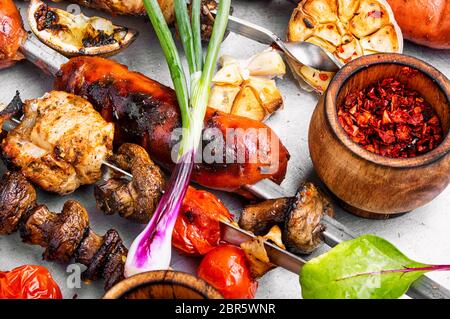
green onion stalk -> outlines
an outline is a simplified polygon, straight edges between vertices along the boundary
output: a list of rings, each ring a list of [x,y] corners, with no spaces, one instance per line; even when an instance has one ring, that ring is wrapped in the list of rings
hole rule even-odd
[[[175,0],[175,14],[180,37],[188,64],[189,76],[186,76],[174,40],[160,8],[157,0],[144,0],[144,4],[151,22],[156,33],[168,64],[181,113],[183,133],[178,152],[176,166],[169,180],[168,185],[150,222],[134,241],[131,246],[127,258],[125,268],[125,276],[129,276],[146,271],[168,269],[171,261],[171,239],[174,226],[191,177],[195,157],[201,138],[203,123],[209,97],[212,78],[222,41],[226,30],[232,0],[220,0],[212,34],[204,60],[201,41],[200,18],[201,0],[192,0],[192,14],[190,18],[185,0]]]

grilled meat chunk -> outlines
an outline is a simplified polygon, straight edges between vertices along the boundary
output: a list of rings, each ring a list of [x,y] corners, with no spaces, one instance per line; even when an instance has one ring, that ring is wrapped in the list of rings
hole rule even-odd
[[[20,46],[25,40],[27,36],[23,28],[21,16],[17,8],[12,0],[0,0],[0,69],[8,67],[18,61],[23,59],[24,57],[19,51]]]
[[[322,223],[322,219],[324,215],[328,215],[332,217],[334,214],[330,201],[311,183],[307,182],[302,184],[298,190],[296,196],[289,198],[283,198],[265,201],[254,205],[250,205],[244,208],[239,221],[239,226],[244,229],[252,232],[257,235],[261,235],[267,232],[272,226],[277,225],[283,226],[283,241],[289,251],[294,253],[305,254],[310,253],[320,246],[323,241],[322,234],[326,227]]]
[[[30,209],[36,205],[36,193],[34,188],[26,179],[23,175],[18,172],[7,172],[0,180],[0,235],[7,235],[17,230],[19,223],[22,218]]]
[[[52,212],[44,205],[36,206],[36,194],[32,185],[19,172],[7,172],[0,180],[0,235],[10,234],[18,228],[24,242],[45,247],[44,259],[60,262],[67,262],[72,259],[88,267],[82,274],[82,280],[92,280],[105,279],[105,289],[107,290],[120,281],[124,279],[124,270],[125,260],[128,252],[117,232],[111,228],[103,237],[90,230],[87,211],[80,203],[70,200],[65,203],[61,213],[57,214]]]
[[[101,184],[96,185],[94,192],[97,202],[97,206],[107,214],[119,213],[123,217],[141,223],[146,223],[151,219],[161,197],[165,186],[165,181],[163,173],[158,166],[153,163],[145,149],[135,144],[123,144],[118,150],[109,160],[122,169],[131,173],[133,177],[132,181],[122,178],[113,178]]]
[[[113,61],[96,57],[78,57],[72,59],[62,67],[59,75],[56,79],[55,88],[76,94],[88,99],[107,121],[115,123],[115,144],[120,145],[126,142],[139,144],[148,151],[153,160],[167,169],[172,169],[174,165],[171,154],[177,141],[172,139],[173,132],[181,127],[181,116],[174,91],[138,73],[129,71],[126,67]],[[284,179],[290,154],[273,131],[264,124],[253,120],[208,109],[204,125],[209,131],[219,133],[216,141],[222,139],[228,142],[214,148],[215,161],[195,164],[192,180],[204,186],[227,191],[241,192],[244,185],[253,184],[265,178],[269,178],[279,183]],[[230,130],[237,129],[241,132],[261,132],[268,138],[252,137],[228,139]],[[205,140],[204,145],[209,145],[213,140]]]
[[[25,177],[45,190],[62,194],[66,194],[72,192],[81,185],[94,183],[102,176],[101,167],[103,160],[111,154],[114,131],[113,125],[108,123],[97,113],[89,102],[77,96],[63,92],[53,91],[38,99],[26,101],[24,107],[24,117],[20,125],[10,132],[1,144],[3,155],[7,162],[20,170]]]

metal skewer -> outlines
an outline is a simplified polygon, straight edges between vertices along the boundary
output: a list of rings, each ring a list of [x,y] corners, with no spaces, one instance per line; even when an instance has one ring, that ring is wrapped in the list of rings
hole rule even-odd
[[[40,42],[31,35],[21,48],[22,53],[34,64],[48,73],[54,76],[59,72],[61,65],[70,60]],[[450,291],[432,280],[429,277],[423,276],[413,284],[407,293],[410,297],[418,299],[450,299]],[[293,254],[283,250],[273,244],[266,242],[265,245],[272,262],[294,273],[298,273],[301,267],[306,261],[302,258]],[[325,215],[323,220],[327,229],[323,234],[325,243],[330,246],[333,247],[343,241],[349,240],[356,237],[343,225],[337,221]],[[246,186],[246,189],[261,199],[268,199],[284,197],[292,196],[278,185],[271,181],[266,179],[255,184]],[[229,242],[235,244],[239,244],[256,236],[227,223],[222,222],[224,229],[224,239]],[[103,162],[104,165],[132,179],[131,174],[108,162]]]

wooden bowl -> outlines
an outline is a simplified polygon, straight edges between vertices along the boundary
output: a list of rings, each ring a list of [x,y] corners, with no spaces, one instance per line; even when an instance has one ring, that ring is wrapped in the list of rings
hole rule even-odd
[[[309,130],[309,148],[314,167],[322,181],[343,203],[346,209],[358,215],[371,218],[386,218],[396,214],[405,213],[428,203],[444,190],[450,181],[450,137],[449,133],[450,121],[450,84],[448,79],[436,69],[422,61],[405,55],[395,54],[377,54],[362,57],[349,63],[337,73],[324,96],[320,100],[312,117]],[[440,118],[444,131],[444,140],[437,148],[425,154],[413,158],[401,159],[388,158],[367,151],[351,140],[339,123],[337,115],[337,107],[349,92],[362,89],[371,83],[387,77],[395,77],[422,95],[434,108]],[[406,66],[419,70],[418,74],[413,77],[402,74],[400,70]]]
[[[186,273],[174,271],[152,271],[133,276],[122,281],[117,284],[104,295],[103,299],[221,299],[223,298],[219,292],[203,280],[192,275]]]

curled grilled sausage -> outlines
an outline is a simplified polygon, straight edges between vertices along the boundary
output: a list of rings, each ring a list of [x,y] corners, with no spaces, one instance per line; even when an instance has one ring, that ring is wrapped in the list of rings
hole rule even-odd
[[[172,152],[177,143],[171,134],[181,127],[181,118],[175,92],[169,88],[136,72],[129,71],[127,67],[110,60],[96,57],[78,57],[72,59],[62,67],[55,81],[55,88],[82,96],[89,100],[105,119],[115,124],[115,144],[134,143],[145,148],[153,159],[167,169],[173,169]],[[241,192],[244,185],[253,184],[265,178],[269,178],[279,183],[283,180],[286,172],[289,154],[275,133],[265,124],[243,117],[231,115],[208,109],[204,121],[205,130],[216,135],[204,134],[204,145],[211,145],[221,139],[228,142],[213,147],[214,161],[210,162],[205,161],[195,164],[192,180],[204,186],[227,191]],[[246,133],[233,139],[226,139],[230,131]],[[247,132],[261,132],[265,138],[252,138]]]

